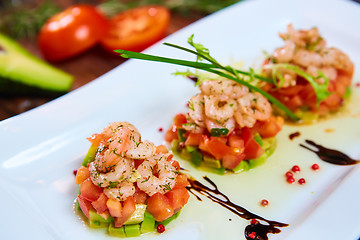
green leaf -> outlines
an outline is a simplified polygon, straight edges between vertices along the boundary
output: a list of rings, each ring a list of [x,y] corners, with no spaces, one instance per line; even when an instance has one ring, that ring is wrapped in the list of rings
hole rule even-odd
[[[225,136],[229,133],[229,129],[225,128],[212,128],[210,132],[210,136],[218,137]]]

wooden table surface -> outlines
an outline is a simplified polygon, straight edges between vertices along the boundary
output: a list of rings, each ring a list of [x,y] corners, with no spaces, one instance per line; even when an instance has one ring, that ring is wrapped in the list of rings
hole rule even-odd
[[[55,66],[73,75],[75,80],[71,90],[73,90],[82,86],[102,75],[125,61],[125,60],[120,57],[112,55],[104,50],[99,46],[95,46],[94,48],[74,58],[61,63],[53,64]],[[19,114],[41,105],[54,99],[51,98],[39,97],[4,97],[0,96],[0,121]],[[197,13],[191,13],[186,16],[176,13],[172,13],[171,18],[170,25],[167,32],[167,36],[186,26],[196,21],[205,16],[205,14]],[[37,47],[36,40],[19,40],[20,45],[21,44],[32,53],[41,58],[42,57]],[[61,0],[59,5],[64,8],[72,3],[72,0]]]

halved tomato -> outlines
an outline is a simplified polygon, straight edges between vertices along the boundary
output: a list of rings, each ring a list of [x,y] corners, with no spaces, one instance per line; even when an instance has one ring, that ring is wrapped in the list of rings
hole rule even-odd
[[[45,59],[52,62],[58,62],[75,56],[96,45],[106,32],[107,31],[108,23],[104,15],[95,8],[97,7],[87,4],[80,4],[78,5],[74,5],[55,15],[46,22],[41,29],[38,36],[38,45]]]
[[[166,7],[155,5],[150,6],[144,6],[124,11],[116,15],[109,20],[110,27],[108,32],[101,40],[101,45],[106,49],[112,52],[116,49],[120,49],[139,52],[165,37],[170,20],[170,12]]]

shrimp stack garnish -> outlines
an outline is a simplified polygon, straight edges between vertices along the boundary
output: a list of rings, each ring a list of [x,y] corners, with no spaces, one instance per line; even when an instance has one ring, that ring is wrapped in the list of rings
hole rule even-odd
[[[283,102],[288,107],[292,110],[296,110],[300,107],[308,107],[313,111],[322,114],[337,109],[342,103],[346,88],[350,85],[354,69],[354,64],[346,54],[337,48],[327,46],[325,39],[321,35],[316,27],[306,30],[295,30],[291,24],[289,24],[286,33],[280,33],[279,36],[285,41],[285,45],[275,50],[273,54],[269,58],[264,66],[264,70],[268,77],[276,77],[277,87],[282,90],[273,95]],[[290,67],[285,66],[287,65],[295,66],[301,71],[313,77],[317,83],[322,84],[326,83],[327,78],[329,81],[328,91],[333,94],[326,98],[319,110],[318,108],[314,91],[308,82]],[[277,91],[269,85],[265,88],[269,93]],[[295,88],[293,87],[302,85],[304,89],[299,87]]]
[[[104,193],[110,198],[117,199],[123,202],[128,197],[135,193],[135,182],[139,189],[151,196],[158,192],[164,194],[173,188],[175,184],[175,180],[178,174],[177,169],[167,160],[173,156],[169,153],[164,153],[156,154],[156,148],[154,144],[148,141],[141,141],[141,136],[137,129],[132,124],[121,122],[110,124],[102,133],[104,136],[104,141],[100,144],[101,146],[95,157],[95,160],[89,164],[89,169],[92,182],[100,187],[104,187]],[[138,165],[137,170],[135,167],[135,161],[143,161]],[[158,177],[153,174],[154,168],[158,170]]]
[[[269,102],[265,97],[258,93],[249,92],[247,87],[233,81],[226,79],[221,79],[219,80],[212,80],[204,81],[200,86],[201,93],[198,94],[192,97],[189,102],[189,110],[187,114],[187,123],[183,125],[183,128],[188,131],[196,133],[204,133],[207,129],[210,133],[212,129],[221,128],[225,128],[229,130],[228,135],[234,130],[237,125],[241,128],[246,127],[250,128],[253,127],[257,120],[264,121],[270,118],[272,113],[272,108]]]
[[[89,139],[97,148],[95,156],[89,163],[86,163],[77,171],[76,182],[81,185],[78,200],[82,211],[89,219],[89,212],[94,207],[97,213],[106,218],[110,216],[115,218],[114,226],[118,228],[122,226],[135,210],[135,204],[148,204],[151,202],[154,204],[146,206],[146,210],[153,216],[156,221],[164,221],[180,210],[187,202],[189,195],[185,187],[189,184],[186,176],[179,173],[180,166],[178,162],[173,159],[173,155],[169,153],[164,145],[155,146],[152,142],[146,141],[142,141],[140,134],[134,126],[126,122],[115,122],[106,127],[101,134],[95,134]],[[162,205],[161,209],[156,205],[163,202],[166,205]]]

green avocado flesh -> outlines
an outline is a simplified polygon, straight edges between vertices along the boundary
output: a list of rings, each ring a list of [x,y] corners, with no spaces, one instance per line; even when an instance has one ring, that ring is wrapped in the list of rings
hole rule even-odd
[[[183,159],[191,162],[193,166],[201,169],[202,170],[210,172],[221,175],[225,174],[229,169],[222,168],[221,160],[215,159],[214,157],[201,153],[197,147],[193,146],[186,146],[182,149],[179,148],[179,140],[173,140],[171,144],[171,149],[174,154],[176,154]],[[249,170],[263,164],[267,158],[271,156],[274,151],[276,147],[276,138],[270,138],[262,139],[259,135],[255,135],[254,138],[260,145],[265,151],[265,153],[256,159],[248,160],[244,160],[240,162],[238,166],[231,170],[232,172],[237,173]]]
[[[70,90],[73,82],[73,77],[69,74],[64,72],[37,58],[12,39],[0,34],[0,95],[34,95],[57,96],[67,92]]]
[[[89,227],[97,229],[98,228],[107,228],[109,236],[125,238],[126,237],[134,237],[139,236],[142,234],[155,231],[158,225],[162,224],[165,226],[178,217],[180,213],[180,211],[176,213],[172,216],[162,222],[157,222],[151,214],[146,211],[146,204],[137,204],[136,209],[132,216],[126,221],[122,227],[118,228],[114,227],[114,218],[110,216],[106,220],[99,214],[92,210],[89,211],[89,220],[85,216],[81,217],[88,220]],[[80,207],[77,200],[75,204],[75,209],[83,215]]]

